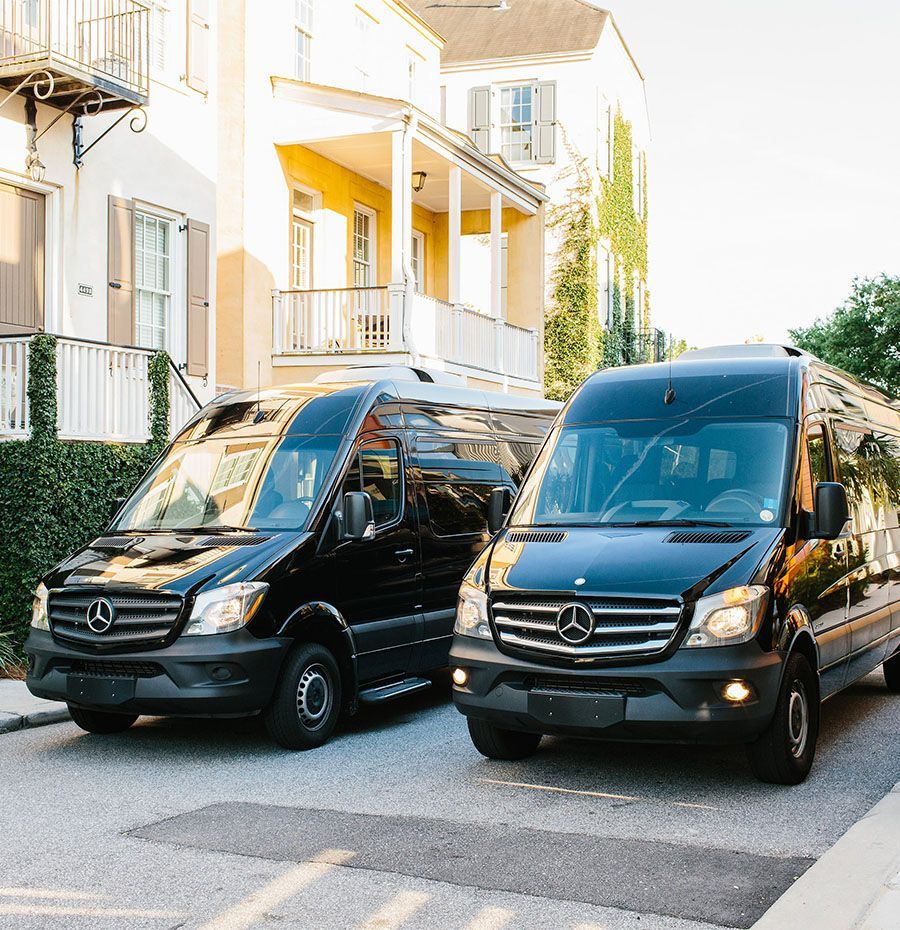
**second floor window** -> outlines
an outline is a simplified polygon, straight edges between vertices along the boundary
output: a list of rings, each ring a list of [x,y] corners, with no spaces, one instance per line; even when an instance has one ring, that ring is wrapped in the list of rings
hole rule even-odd
[[[483,152],[500,152],[508,162],[518,165],[554,163],[556,159],[556,134],[557,112],[556,82],[550,81],[479,87],[470,89],[468,114],[469,134],[474,144]]]
[[[294,35],[294,75],[298,80],[310,81],[312,33],[313,27],[313,0],[294,0],[294,18],[295,22]]]
[[[500,116],[501,152],[506,160],[512,162],[531,161],[533,157],[533,133],[534,125],[532,113],[534,88],[531,84],[508,87],[501,87],[500,92]]]
[[[367,92],[371,74],[370,59],[370,49],[374,22],[364,11],[357,9],[355,19],[355,60],[359,89]]]

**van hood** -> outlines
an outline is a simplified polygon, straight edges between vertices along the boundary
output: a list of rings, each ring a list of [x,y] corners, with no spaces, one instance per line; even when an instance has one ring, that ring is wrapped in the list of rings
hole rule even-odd
[[[775,527],[695,528],[651,527],[630,528],[542,527],[538,529],[510,528],[501,532],[490,551],[489,582],[491,591],[540,591],[576,595],[651,595],[694,599],[705,593],[756,582],[784,536],[784,529]],[[713,541],[676,541],[687,536],[706,537]],[[734,541],[715,541],[718,534],[733,534]],[[562,541],[543,541],[538,538],[551,534]]]
[[[220,534],[138,533],[117,534],[100,537],[57,566],[44,580],[47,587],[52,589],[70,585],[79,585],[162,589],[184,595],[192,594],[203,588],[259,578],[261,573],[299,545],[309,534],[279,532],[266,534],[224,533]]]

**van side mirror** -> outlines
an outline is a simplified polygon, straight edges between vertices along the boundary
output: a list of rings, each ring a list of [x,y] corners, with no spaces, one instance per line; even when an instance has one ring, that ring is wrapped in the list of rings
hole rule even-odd
[[[850,517],[847,493],[844,485],[836,482],[821,482],[816,485],[815,496],[815,517],[813,538],[832,540],[841,536]]]
[[[512,493],[508,487],[497,487],[491,490],[488,506],[488,528],[491,535],[497,533],[502,527],[505,518],[510,508],[512,500]]]
[[[107,523],[111,523],[123,506],[125,502],[126,498],[115,498],[110,501]]]
[[[342,501],[343,515],[343,538],[354,540],[367,540],[373,538],[375,534],[373,503],[369,493],[362,491],[353,491],[345,494]]]

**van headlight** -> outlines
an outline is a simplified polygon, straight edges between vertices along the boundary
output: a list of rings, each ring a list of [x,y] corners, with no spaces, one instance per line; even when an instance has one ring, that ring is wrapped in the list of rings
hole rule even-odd
[[[732,645],[747,642],[756,634],[765,613],[769,591],[765,586],[756,585],[738,587],[699,599],[696,604],[693,617],[683,646],[698,647]]]
[[[200,594],[196,597],[189,621],[181,635],[186,636],[219,634],[234,631],[246,625],[258,609],[268,589],[268,584],[260,582],[250,582],[227,585]]]
[[[48,608],[48,590],[42,581],[36,588],[33,599],[32,612],[31,627],[38,630],[49,631]]]
[[[463,582],[459,590],[454,633],[461,635],[485,639],[492,639],[491,633],[488,621],[487,596],[485,591],[467,582]]]

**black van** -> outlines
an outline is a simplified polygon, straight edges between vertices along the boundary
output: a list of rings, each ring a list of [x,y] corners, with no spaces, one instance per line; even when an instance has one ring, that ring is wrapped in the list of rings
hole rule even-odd
[[[589,378],[567,403],[511,509],[504,529],[474,563],[462,585],[452,651],[454,698],[478,750],[491,758],[521,758],[535,751],[544,733],[613,739],[746,743],[752,770],[764,781],[791,784],[804,780],[813,761],[821,702],[882,664],[889,689],[900,690],[900,403],[799,351],[779,346],[742,346],[688,353],[674,363],[602,371]]]
[[[124,731],[140,715],[242,715],[263,711],[271,736],[287,748],[317,747],[329,738],[341,711],[423,689],[431,683],[423,674],[447,665],[457,591],[467,567],[488,540],[486,507],[495,486],[516,487],[533,459],[560,405],[438,383],[423,369],[382,380],[293,386],[223,395],[200,412],[155,463],[104,534],[49,573],[37,589],[27,647],[29,689],[40,697],[67,701],[75,722],[91,733]]]

